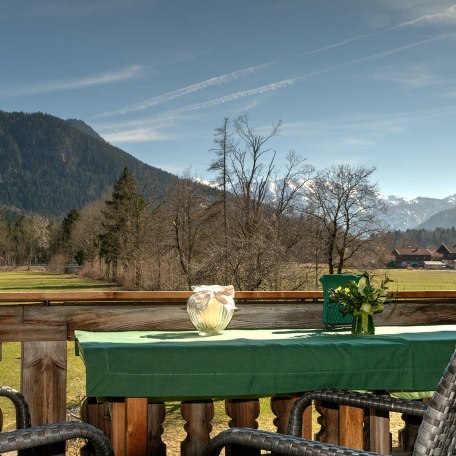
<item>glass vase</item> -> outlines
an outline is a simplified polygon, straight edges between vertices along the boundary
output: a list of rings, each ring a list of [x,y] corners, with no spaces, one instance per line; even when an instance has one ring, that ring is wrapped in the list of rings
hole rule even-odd
[[[360,311],[353,315],[353,319],[351,331],[352,335],[375,335],[375,327],[373,318],[372,314]]]
[[[222,286],[214,285],[212,286],[202,286],[192,287],[195,292],[189,299],[187,303],[187,311],[191,321],[201,336],[206,336],[221,335],[232,319],[235,308],[233,297],[234,297],[234,288],[231,286]]]

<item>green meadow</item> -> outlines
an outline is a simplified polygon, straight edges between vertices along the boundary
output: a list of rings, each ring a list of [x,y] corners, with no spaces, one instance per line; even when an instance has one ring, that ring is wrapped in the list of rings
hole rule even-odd
[[[112,289],[115,285],[110,283],[99,281],[81,276],[68,274],[57,274],[45,272],[25,271],[0,271],[0,292],[28,292],[51,291],[88,291]]]

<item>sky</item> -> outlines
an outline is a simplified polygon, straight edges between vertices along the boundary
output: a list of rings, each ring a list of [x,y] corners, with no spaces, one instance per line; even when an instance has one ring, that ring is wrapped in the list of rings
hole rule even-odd
[[[0,111],[45,112],[64,119],[82,119],[108,141],[144,162],[178,175],[186,173],[206,179],[215,178],[207,170],[213,157],[214,130],[227,118],[232,119],[245,114],[256,131],[266,135],[274,122],[282,121],[281,133],[269,143],[275,152],[278,172],[284,164],[286,156],[291,149],[319,170],[341,163],[376,167],[371,179],[383,194],[414,198],[418,196],[443,198],[456,193],[456,2],[447,0],[37,0],[0,0]]]

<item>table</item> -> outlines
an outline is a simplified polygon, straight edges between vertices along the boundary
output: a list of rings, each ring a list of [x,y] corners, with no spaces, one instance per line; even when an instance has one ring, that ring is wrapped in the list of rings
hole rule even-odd
[[[153,401],[272,396],[325,388],[373,390],[433,390],[438,382],[456,345],[456,325],[404,327],[377,327],[375,336],[353,336],[346,331],[300,330],[273,329],[263,330],[226,330],[222,336],[201,337],[194,331],[177,331],[75,332],[77,350],[85,362],[87,396],[134,398],[148,398]]]

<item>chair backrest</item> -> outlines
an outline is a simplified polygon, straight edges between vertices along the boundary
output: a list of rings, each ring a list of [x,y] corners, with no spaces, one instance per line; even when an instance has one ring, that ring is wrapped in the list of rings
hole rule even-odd
[[[323,287],[323,313],[322,320],[324,324],[328,326],[345,325],[351,325],[354,317],[350,314],[342,314],[339,310],[338,302],[333,302],[330,300],[329,289],[347,285],[351,280],[358,282],[363,275],[357,274],[327,274],[321,276],[319,279]]]
[[[25,399],[23,395],[19,392],[7,386],[0,386],[0,396],[8,398],[13,402],[16,412],[16,429],[22,429],[27,428],[31,426],[31,420],[29,408],[28,404]]]
[[[427,408],[420,426],[414,449],[413,456],[450,456],[456,453],[456,350],[452,356],[449,363]]]

